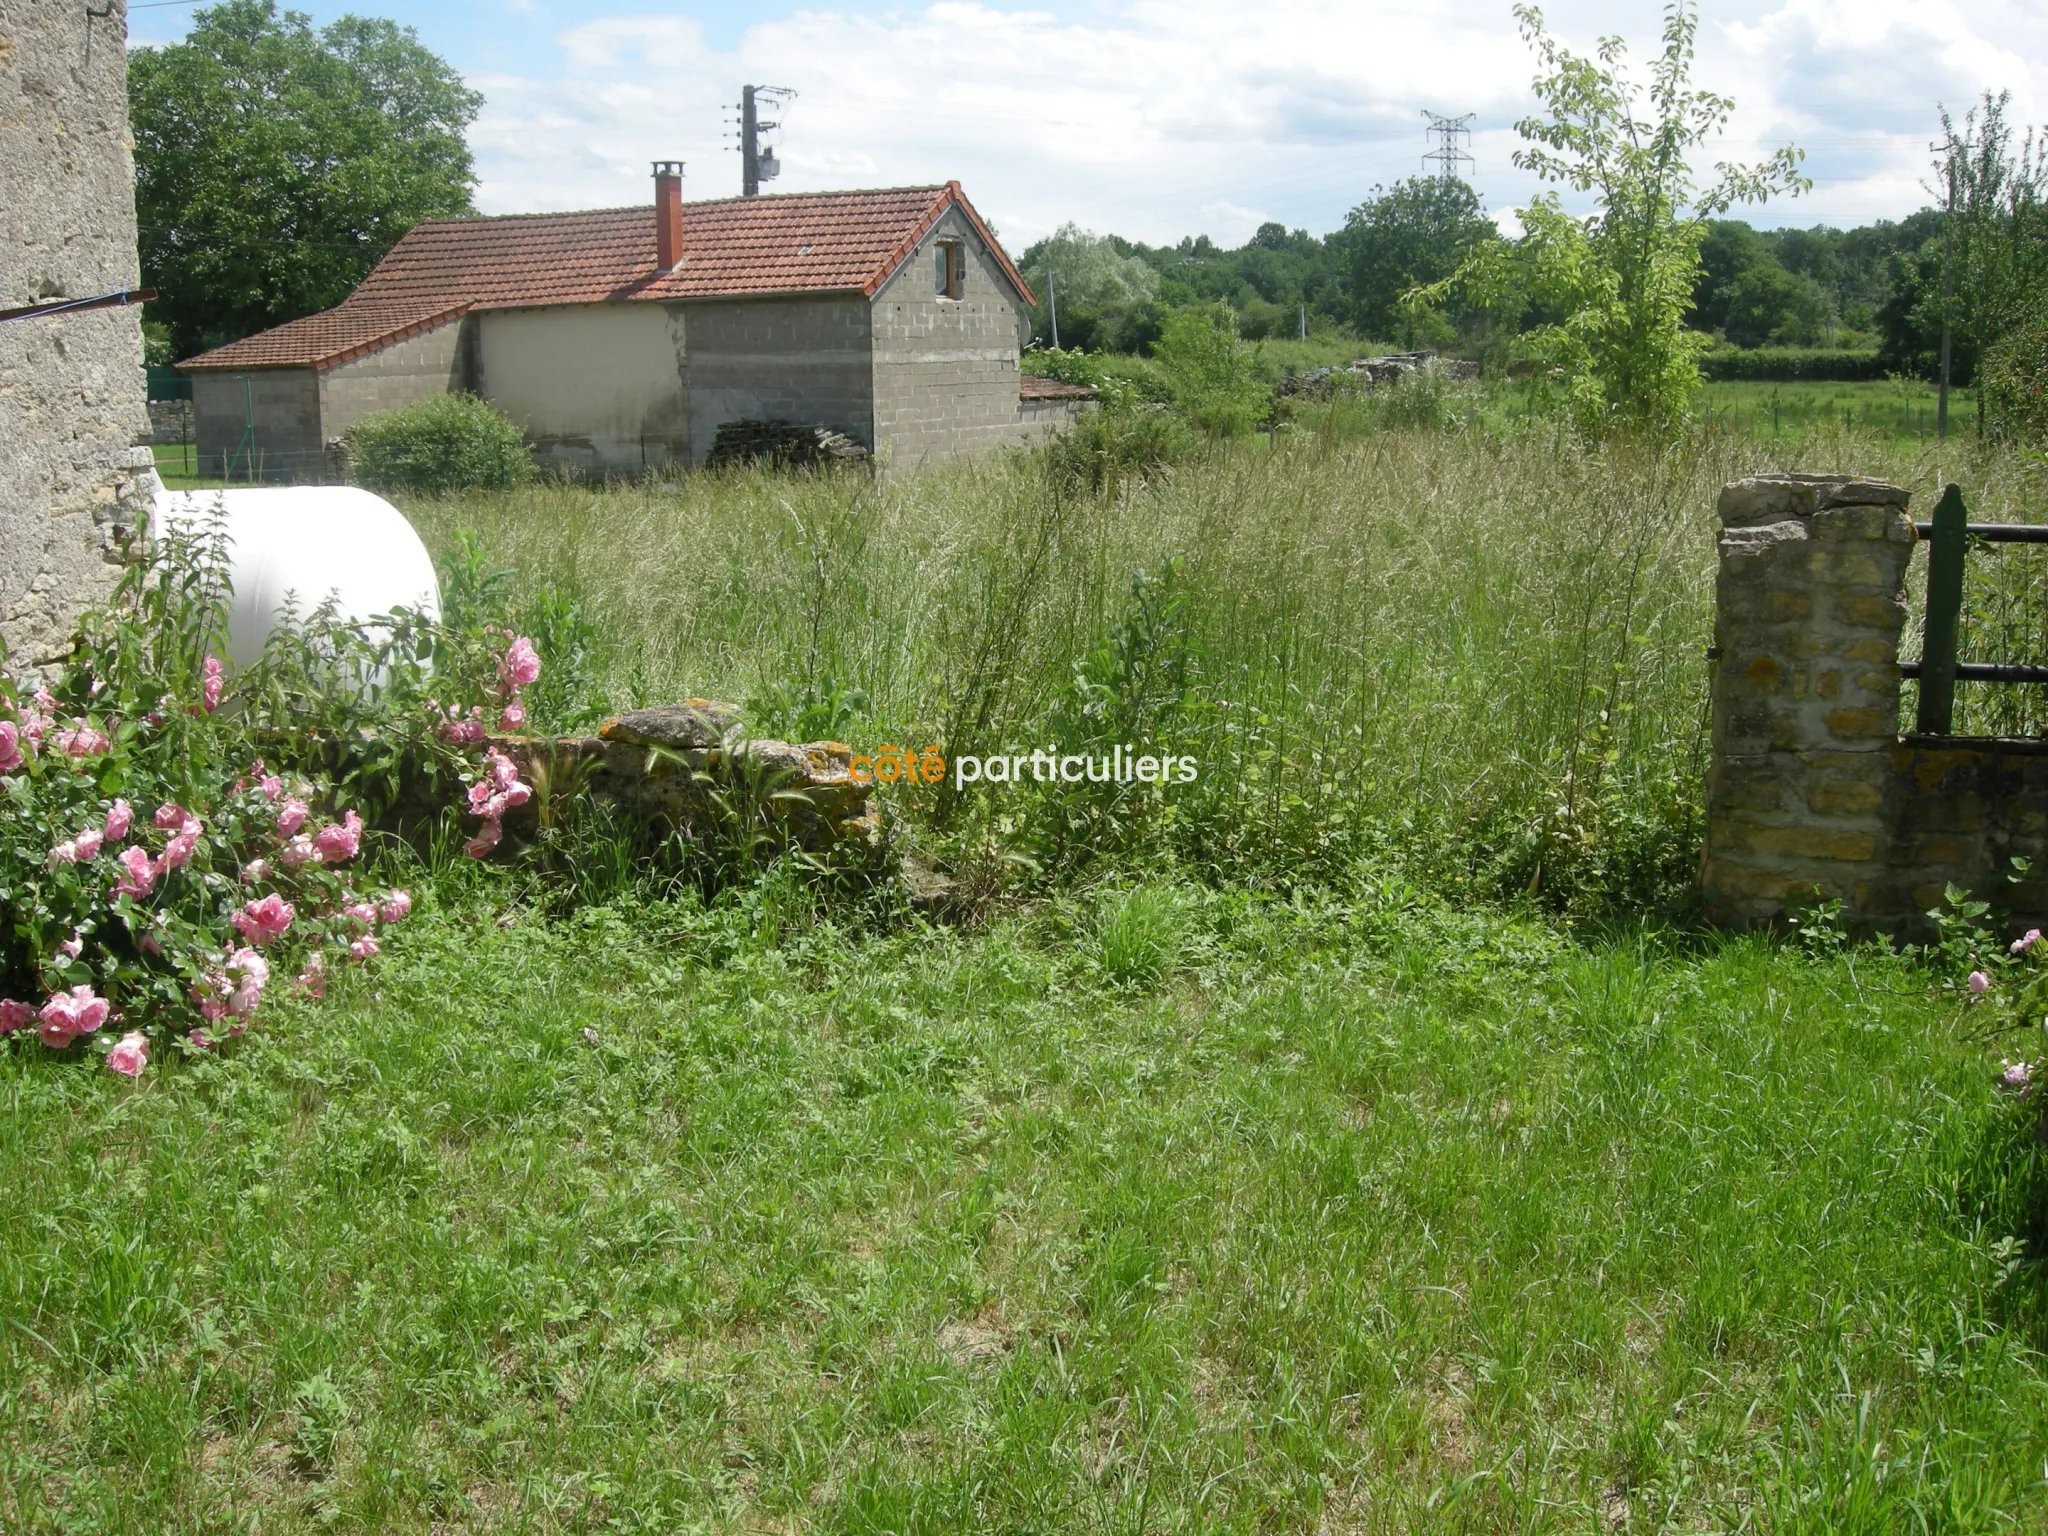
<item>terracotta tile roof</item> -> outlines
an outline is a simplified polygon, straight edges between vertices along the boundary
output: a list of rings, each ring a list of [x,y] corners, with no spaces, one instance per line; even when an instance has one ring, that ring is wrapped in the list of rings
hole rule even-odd
[[[1019,394],[1021,399],[1092,399],[1097,397],[1098,391],[1092,387],[1026,373],[1019,373]]]
[[[568,213],[423,221],[397,243],[347,300],[335,308],[184,360],[180,368],[329,367],[465,310],[616,301],[694,299],[853,291],[872,296],[950,207],[962,210],[1027,304],[1036,300],[956,182],[934,187],[740,198],[683,205],[683,260],[672,273],[656,273],[653,206]]]

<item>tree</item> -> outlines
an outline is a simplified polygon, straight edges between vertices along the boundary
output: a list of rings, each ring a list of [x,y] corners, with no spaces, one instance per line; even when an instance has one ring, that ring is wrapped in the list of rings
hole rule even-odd
[[[1954,342],[1964,344],[1975,357],[1988,357],[2004,335],[2030,320],[2031,301],[2048,278],[2048,146],[2037,145],[2030,131],[2017,146],[2004,114],[2010,94],[1986,94],[1967,114],[1960,133],[1947,109],[1941,112],[1942,140],[1936,147],[1936,170],[1945,204],[1941,233],[1933,248],[1942,282],[1923,291],[1921,328],[1939,333],[1945,320]],[[1979,436],[1987,429],[1987,399],[1980,390],[1977,403]]]
[[[1348,214],[1344,231],[1354,326],[1365,336],[1412,342],[1417,316],[1403,301],[1410,289],[1439,282],[1458,270],[1478,245],[1497,237],[1493,222],[1482,213],[1477,193],[1461,180],[1416,176],[1387,189],[1375,187],[1371,196]]]
[[[1149,264],[1124,250],[1114,236],[1099,236],[1069,222],[1025,251],[1021,271],[1041,301],[1033,318],[1033,337],[1049,344],[1052,338],[1052,300],[1057,298],[1060,341],[1068,348],[1102,348],[1113,338],[1120,322],[1130,312],[1142,310],[1158,294],[1159,276]]]
[[[179,357],[333,305],[343,299],[400,236],[422,218],[468,213],[475,180],[463,133],[483,101],[406,26],[350,15],[316,31],[302,12],[279,12],[272,0],[228,0],[199,12],[185,41],[159,49],[137,49],[130,57],[131,116],[136,139],[137,209],[144,280],[160,289],[150,317],[169,325]]]
[[[1759,166],[1720,165],[1715,183],[1696,189],[1688,154],[1722,130],[1734,103],[1689,84],[1698,16],[1687,0],[1676,0],[1666,8],[1661,53],[1652,66],[1646,94],[1624,71],[1625,45],[1618,36],[1601,39],[1594,60],[1573,55],[1547,34],[1539,9],[1519,4],[1514,13],[1544,67],[1534,86],[1548,113],[1516,125],[1528,145],[1514,156],[1517,166],[1596,200],[1596,210],[1584,218],[1567,213],[1557,192],[1544,193],[1518,212],[1524,235],[1511,246],[1482,246],[1456,275],[1427,296],[1438,303],[1459,289],[1484,303],[1549,307],[1561,317],[1522,338],[1532,353],[1563,370],[1567,398],[1582,429],[1593,435],[1617,428],[1652,435],[1673,430],[1687,419],[1701,383],[1697,360],[1710,342],[1687,325],[1708,220],[1735,205],[1810,186],[1797,170],[1802,153],[1787,146]]]

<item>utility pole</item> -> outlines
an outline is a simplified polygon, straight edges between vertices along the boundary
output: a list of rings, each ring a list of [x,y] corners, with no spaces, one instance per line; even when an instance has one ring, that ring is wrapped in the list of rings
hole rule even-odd
[[[1954,224],[1957,198],[1956,177],[1957,145],[1951,131],[1946,147],[1946,192],[1943,225],[1943,258],[1942,327],[1940,340],[1937,415],[1937,442],[1945,442],[1947,436],[1951,369],[1951,307],[1953,292],[1953,270]]]
[[[1477,168],[1473,156],[1462,147],[1461,142],[1469,143],[1471,135],[1470,125],[1476,114],[1469,113],[1458,117],[1450,117],[1425,110],[1421,113],[1429,123],[1425,133],[1436,138],[1438,147],[1422,157],[1425,173],[1435,164],[1437,178],[1443,181],[1460,180],[1459,165]]]
[[[1057,311],[1056,284],[1054,273],[1048,268],[1047,275],[1048,295],[1053,348],[1059,350],[1060,346]]]
[[[745,197],[758,196],[761,182],[773,179],[779,175],[780,165],[772,146],[763,149],[760,136],[779,127],[779,121],[761,119],[758,106],[763,98],[772,106],[786,102],[797,94],[790,88],[744,85],[739,110],[739,145],[743,158],[742,191]]]

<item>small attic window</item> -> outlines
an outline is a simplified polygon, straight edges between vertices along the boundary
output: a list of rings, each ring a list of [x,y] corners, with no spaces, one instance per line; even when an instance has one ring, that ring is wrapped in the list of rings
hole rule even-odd
[[[935,291],[938,297],[960,300],[964,292],[965,268],[964,248],[959,241],[939,241],[934,246],[935,268]]]

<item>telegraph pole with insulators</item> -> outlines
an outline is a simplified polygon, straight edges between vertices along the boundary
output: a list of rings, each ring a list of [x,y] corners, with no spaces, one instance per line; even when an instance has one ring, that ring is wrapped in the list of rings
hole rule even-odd
[[[771,106],[779,106],[795,96],[793,89],[749,84],[744,86],[739,111],[739,139],[743,162],[743,197],[758,196],[761,182],[776,179],[781,167],[772,146],[762,147],[761,135],[780,127],[779,121],[761,119],[758,107],[763,99]]]

